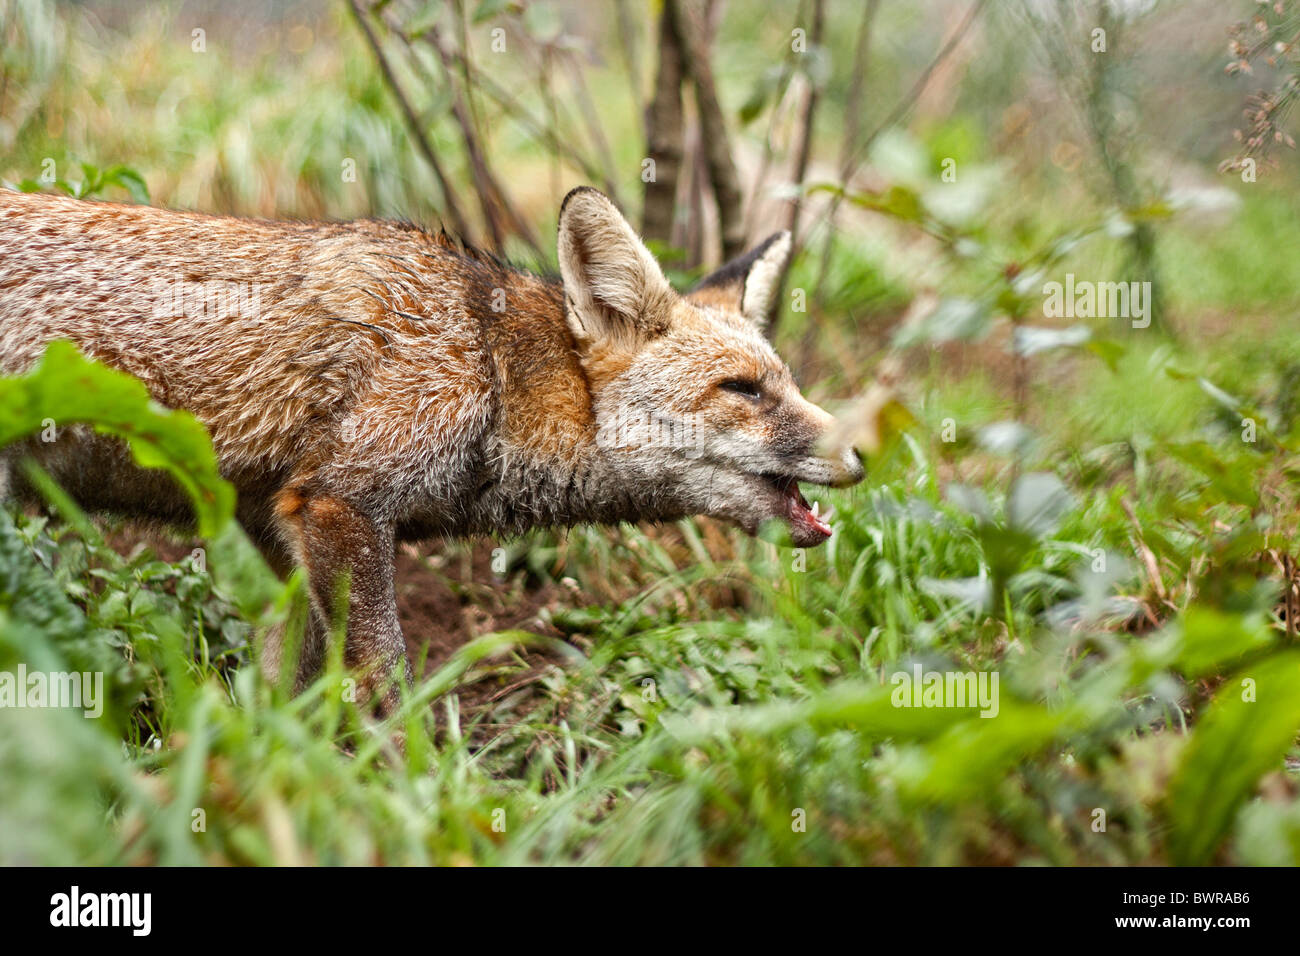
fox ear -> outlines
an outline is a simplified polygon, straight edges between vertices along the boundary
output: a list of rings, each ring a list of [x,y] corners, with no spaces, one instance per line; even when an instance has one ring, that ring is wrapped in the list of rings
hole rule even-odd
[[[782,275],[789,261],[792,250],[791,232],[784,230],[773,234],[752,250],[732,260],[699,282],[688,298],[703,302],[722,302],[737,310],[762,331],[767,326]]]
[[[655,259],[613,203],[602,192],[590,187],[578,187],[567,194],[560,209],[557,246],[560,269],[569,306],[567,312],[571,329],[581,344],[610,340],[630,346],[666,331],[676,295]]]

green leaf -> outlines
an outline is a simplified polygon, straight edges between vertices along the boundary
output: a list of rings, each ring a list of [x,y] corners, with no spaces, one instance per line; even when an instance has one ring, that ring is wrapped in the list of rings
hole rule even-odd
[[[930,802],[951,804],[974,800],[995,798],[998,782],[1021,761],[1048,746],[1062,730],[1068,719],[1066,713],[1052,713],[1039,706],[1020,703],[999,694],[998,711],[992,719],[976,717],[955,725],[924,748],[916,747],[895,774],[901,787],[916,798]]]
[[[1269,628],[1262,615],[1229,614],[1209,607],[1193,606],[1186,611],[1179,624],[1180,639],[1175,664],[1187,676],[1196,677],[1217,672],[1223,664],[1236,661],[1252,653],[1268,647],[1276,640],[1277,633]]]
[[[140,466],[165,469],[187,493],[194,505],[200,535],[214,536],[233,515],[235,491],[220,475],[215,454],[204,426],[188,412],[163,408],[151,399],[144,385],[133,377],[83,357],[70,342],[52,341],[37,366],[22,377],[0,378],[0,447],[41,430],[49,418],[60,428],[73,423],[89,423],[99,432],[125,439]]]
[[[472,23],[478,24],[494,17],[505,11],[510,5],[510,0],[480,0],[472,15]]]
[[[1166,795],[1170,822],[1169,853],[1172,862],[1182,865],[1208,865],[1233,822],[1238,810],[1255,789],[1262,775],[1283,767],[1283,757],[1293,744],[1300,725],[1300,650],[1282,652],[1243,670],[1220,689],[1190,738]]]
[[[738,115],[742,125],[747,125],[758,117],[781,88],[787,77],[788,69],[779,65],[767,69],[760,76],[747,98],[738,111]]]
[[[1253,462],[1242,456],[1233,456],[1230,461],[1227,452],[1199,440],[1195,441],[1166,443],[1162,446],[1172,455],[1206,476],[1212,489],[1233,502],[1253,507],[1257,504],[1258,494],[1255,483],[1256,470]]]
[[[1013,485],[1007,498],[1007,516],[1009,525],[1040,538],[1050,536],[1059,526],[1061,518],[1076,506],[1074,499],[1059,478],[1053,474],[1044,472],[1034,472],[1020,476]]]
[[[1126,348],[1121,344],[1111,339],[1098,339],[1094,338],[1086,343],[1085,347],[1101,358],[1112,372],[1117,370],[1119,361],[1126,353]]]
[[[1088,342],[1091,335],[1090,328],[1080,325],[1063,328],[1047,328],[1028,326],[1017,326],[1014,330],[1014,352],[1026,357],[1045,351],[1057,348],[1078,346]]]
[[[930,313],[917,321],[906,324],[894,336],[894,345],[904,347],[924,342],[935,343],[977,340],[987,333],[990,325],[991,311],[989,305],[983,301],[954,297],[941,300]]]
[[[900,185],[893,185],[886,191],[876,194],[865,193],[849,195],[849,201],[858,206],[886,214],[903,222],[918,223],[924,219],[924,207],[919,193],[911,188]]]
[[[148,189],[143,177],[135,170],[122,165],[116,165],[103,172],[102,179],[102,185],[116,185],[128,192],[134,202],[141,204],[148,204],[150,200]]]

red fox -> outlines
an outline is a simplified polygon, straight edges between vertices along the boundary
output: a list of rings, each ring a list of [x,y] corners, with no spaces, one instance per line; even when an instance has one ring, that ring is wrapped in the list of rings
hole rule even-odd
[[[840,487],[860,481],[864,470],[853,448],[823,449],[833,417],[802,397],[790,373],[763,335],[763,324],[792,248],[789,233],[778,233],[679,296],[616,205],[598,190],[581,186],[564,197],[558,224],[559,279],[529,275],[441,235],[398,222],[307,223],[238,219],[0,190],[0,372],[13,375],[33,365],[51,339],[71,339],[85,354],[139,377],[159,403],[192,411],[209,429],[223,474],[238,488],[238,519],[278,572],[306,569],[313,610],[296,674],[299,684],[319,668],[333,623],[346,626],[344,663],[361,673],[364,690],[390,702],[405,659],[393,583],[395,543],[441,536],[520,533],[534,527],[714,516],[754,533],[770,518],[784,523],[795,546],[819,545],[832,529],[800,493],[798,482]],[[87,429],[67,428],[53,443],[29,442],[3,455],[32,454],[85,508],[183,523],[191,517],[185,498],[161,472],[137,468],[122,444]],[[19,474],[0,459],[0,491],[31,498]],[[336,621],[335,587],[350,581],[345,621]],[[269,639],[262,664],[278,674],[280,651]]]

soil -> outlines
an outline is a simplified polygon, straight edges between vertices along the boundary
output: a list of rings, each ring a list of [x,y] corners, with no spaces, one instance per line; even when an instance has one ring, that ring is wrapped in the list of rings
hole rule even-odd
[[[546,620],[545,610],[585,603],[583,596],[551,580],[536,581],[519,572],[504,580],[492,572],[492,546],[485,541],[441,555],[437,544],[401,546],[396,556],[395,584],[399,617],[411,662],[424,661],[423,675],[434,674],[456,651],[480,635],[503,630],[519,630],[555,638],[565,636]],[[490,707],[497,699],[526,687],[562,659],[546,649],[518,647],[507,673],[476,669],[458,689],[462,715]],[[195,545],[152,528],[129,526],[106,533],[106,542],[124,556],[145,545],[162,561],[177,562],[188,556]]]

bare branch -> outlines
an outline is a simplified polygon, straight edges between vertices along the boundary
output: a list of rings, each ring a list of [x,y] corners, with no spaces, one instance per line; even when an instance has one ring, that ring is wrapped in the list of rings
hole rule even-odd
[[[786,219],[786,228],[791,234],[793,251],[784,264],[777,285],[777,294],[772,297],[768,318],[768,332],[770,336],[780,314],[779,303],[783,300],[788,273],[799,246],[799,223],[803,197],[803,187],[809,162],[816,114],[821,95],[816,82],[810,76],[809,90],[801,118],[799,146],[793,176],[796,192],[789,202]],[[813,50],[822,45],[825,22],[825,0],[813,0],[813,12],[812,29],[809,37]]]
[[[437,53],[442,64],[446,81],[451,94],[451,109],[462,136],[483,215],[497,249],[503,249],[506,228],[522,238],[540,256],[541,248],[527,221],[516,210],[492,171],[476,134],[455,74],[456,60],[444,45],[437,27],[431,27],[424,37]]]
[[[444,215],[456,233],[468,240],[472,237],[465,218],[454,198],[454,194],[444,170],[423,130],[415,112],[397,80],[377,38],[367,19],[367,11],[363,6],[362,0],[349,0],[349,6],[375,58],[386,84],[397,101],[409,132],[421,153],[433,172],[442,194]]]
[[[585,156],[555,130],[536,117],[517,99],[477,66],[465,61],[472,83],[478,92],[485,94],[509,115],[524,126],[525,130],[555,155],[562,157],[591,181],[600,182],[607,193],[621,205],[616,184],[587,160]],[[461,59],[458,51],[448,51],[454,58]]]

